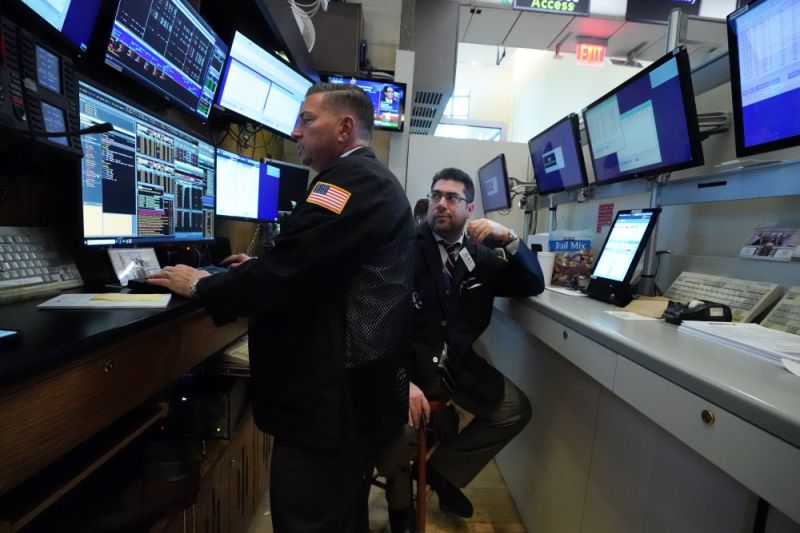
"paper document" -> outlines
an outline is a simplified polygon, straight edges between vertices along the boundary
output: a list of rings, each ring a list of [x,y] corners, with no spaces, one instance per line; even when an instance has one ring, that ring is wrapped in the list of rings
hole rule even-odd
[[[657,320],[657,318],[643,315],[638,313],[627,311],[620,311],[608,310],[604,312],[625,320]]]
[[[655,297],[640,296],[629,303],[624,309],[626,311],[654,318],[661,318],[669,302],[669,298],[657,296]]]
[[[783,359],[800,362],[800,336],[775,330],[753,323],[718,322],[684,321],[679,327],[679,331],[687,332],[751,352],[766,358],[776,361]]]
[[[585,297],[586,294],[578,290],[574,289],[570,289],[562,287],[550,286],[545,289],[555,292],[566,295],[571,296]]]
[[[57,296],[38,305],[41,309],[71,309],[146,308],[166,308],[171,298],[171,294],[137,294],[115,293],[65,293]]]

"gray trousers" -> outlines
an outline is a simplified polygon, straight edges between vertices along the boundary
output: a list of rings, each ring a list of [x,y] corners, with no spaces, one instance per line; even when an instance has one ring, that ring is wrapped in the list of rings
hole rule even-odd
[[[506,377],[503,397],[499,403],[487,405],[462,391],[456,391],[451,398],[457,406],[474,415],[473,420],[454,437],[447,442],[439,445],[428,461],[428,465],[457,487],[463,488],[482,470],[503,447],[521,431],[531,418],[531,405],[524,393]],[[390,509],[403,509],[412,505],[410,461],[415,457],[418,442],[417,431],[405,425],[403,429],[380,456],[377,463],[378,470],[387,480],[386,498]]]

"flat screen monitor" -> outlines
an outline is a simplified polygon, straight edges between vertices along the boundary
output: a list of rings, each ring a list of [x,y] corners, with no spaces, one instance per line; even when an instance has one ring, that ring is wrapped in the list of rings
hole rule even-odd
[[[59,1],[41,0],[20,0],[27,6],[57,30],[73,44],[82,51],[86,51],[101,4],[101,0],[63,0]]]
[[[273,160],[267,160],[264,164],[274,169],[273,172],[277,172],[279,176],[278,210],[282,212],[292,212],[298,204],[307,197],[310,171],[309,167]]]
[[[646,247],[660,212],[660,208],[635,210],[622,210],[618,212],[595,262],[587,292],[588,296],[620,305],[627,305],[631,298],[630,284],[633,274]]]
[[[273,222],[277,220],[278,208],[278,193],[280,174],[274,168],[253,159],[217,148],[217,183],[216,214],[220,217],[259,222]]]
[[[217,102],[220,107],[238,114],[265,126],[289,139],[307,91],[313,82],[282,59],[259,46],[237,30],[225,67]]]
[[[700,165],[704,163],[698,124],[688,54],[684,48],[677,48],[583,110],[584,118],[596,183],[603,184],[652,175]]]
[[[86,245],[113,246],[147,243],[175,243],[214,240],[215,184],[215,149],[208,141],[173,126],[81,79],[79,83],[80,120],[82,129],[106,121],[114,125],[114,131],[83,136],[84,157],[81,164],[82,182],[83,240]]]
[[[510,192],[508,185],[508,177],[505,156],[504,154],[500,154],[494,158],[478,170],[478,178],[484,212],[490,212],[508,209],[511,207]]]
[[[406,94],[406,84],[397,82],[381,80],[371,80],[352,77],[334,76],[328,76],[328,82],[333,83],[356,85],[364,91],[371,99],[374,111],[374,127],[377,129],[393,131],[403,131],[404,125],[405,100]]]
[[[583,187],[588,184],[583,154],[580,142],[579,123],[578,114],[570,114],[541,133],[532,138],[528,142],[538,193],[542,195]]]
[[[736,150],[737,156],[747,156],[800,144],[800,46],[800,29],[789,21],[800,21],[800,3],[796,0],[757,0],[728,15],[729,54]]]
[[[209,114],[218,85],[228,48],[186,0],[120,0],[106,52],[105,63],[113,68],[130,76],[174,103],[205,119]]]

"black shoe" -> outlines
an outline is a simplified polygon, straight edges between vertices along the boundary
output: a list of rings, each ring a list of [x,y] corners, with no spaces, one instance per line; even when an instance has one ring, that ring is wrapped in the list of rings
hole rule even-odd
[[[472,517],[474,511],[471,503],[461,490],[446,479],[433,469],[429,467],[427,469],[427,482],[437,494],[439,501],[439,507],[442,512],[452,514],[464,518],[468,518]]]
[[[416,533],[416,515],[413,504],[412,505],[404,509],[395,510],[390,508],[388,509],[390,529],[391,533]]]

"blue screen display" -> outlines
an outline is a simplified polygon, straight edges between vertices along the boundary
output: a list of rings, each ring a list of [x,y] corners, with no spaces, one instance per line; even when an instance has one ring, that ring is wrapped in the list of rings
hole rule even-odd
[[[86,50],[102,0],[71,0],[56,2],[44,0],[21,0],[25,4],[65,36],[74,44],[82,50]]]
[[[545,194],[567,190],[587,185],[587,180],[582,152],[578,135],[578,120],[577,115],[570,115],[531,139],[528,143],[531,156],[538,193]]]
[[[281,172],[278,166],[267,164],[221,149],[217,149],[217,216],[258,221],[276,221],[278,214],[278,195]]]
[[[584,116],[596,183],[607,183],[624,179],[657,174],[661,172],[702,164],[703,160],[699,139],[699,133],[686,52],[682,50],[677,54],[669,54],[584,110]]]
[[[800,143],[800,55],[796,52],[800,46],[800,36],[795,26],[788,22],[800,19],[800,3],[796,0],[773,0],[749,4],[747,8],[731,14],[729,18],[729,32],[732,87],[737,134],[737,155],[746,155],[794,145]]]
[[[350,84],[355,85],[362,89],[371,99],[374,111],[374,128],[398,131],[403,131],[406,84],[377,80],[367,80],[348,77],[328,76],[329,83]]]
[[[228,50],[227,45],[212,31],[210,27],[185,0],[153,0],[147,3],[136,0],[120,0],[105,57],[106,64],[133,77],[183,107],[204,118],[208,117],[215,95]]]

